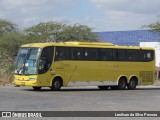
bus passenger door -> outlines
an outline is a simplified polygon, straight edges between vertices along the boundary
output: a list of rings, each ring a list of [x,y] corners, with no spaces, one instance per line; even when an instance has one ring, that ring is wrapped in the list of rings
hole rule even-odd
[[[39,84],[41,84],[41,86],[49,86],[50,84],[50,83],[52,76],[50,72],[51,68],[52,70],[53,57],[54,51],[54,47],[45,47],[42,51],[39,62],[38,74],[39,74],[37,79],[38,79]]]

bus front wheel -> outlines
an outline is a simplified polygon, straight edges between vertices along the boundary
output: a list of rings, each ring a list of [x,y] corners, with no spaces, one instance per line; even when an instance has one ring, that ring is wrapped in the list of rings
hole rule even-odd
[[[51,90],[54,91],[59,91],[61,88],[62,84],[62,80],[57,78],[52,81],[52,85]]]

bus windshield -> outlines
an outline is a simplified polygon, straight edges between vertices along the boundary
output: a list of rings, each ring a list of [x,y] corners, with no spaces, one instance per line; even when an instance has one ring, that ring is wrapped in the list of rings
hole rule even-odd
[[[40,48],[21,48],[19,51],[17,59],[15,66],[15,74],[22,75],[33,75],[38,73],[38,69],[37,71],[38,66],[37,62],[40,52]]]

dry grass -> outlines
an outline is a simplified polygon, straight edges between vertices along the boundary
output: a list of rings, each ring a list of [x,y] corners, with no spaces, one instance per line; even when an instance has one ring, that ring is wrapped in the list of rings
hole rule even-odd
[[[14,65],[12,63],[6,62],[0,62],[0,85],[3,86],[8,85],[13,83],[14,76],[12,72],[13,72],[14,68]]]
[[[2,72],[0,72],[0,85],[4,86],[8,84],[12,84],[13,82],[13,78],[14,80],[13,74],[9,74]]]

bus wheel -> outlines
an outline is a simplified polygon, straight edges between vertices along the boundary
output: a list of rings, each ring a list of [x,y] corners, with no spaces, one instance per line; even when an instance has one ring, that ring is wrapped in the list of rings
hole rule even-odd
[[[135,78],[131,78],[131,79],[127,86],[129,90],[133,90],[136,89],[137,81],[136,83],[137,79]]]
[[[41,87],[33,87],[34,90],[37,91],[41,90]]]
[[[125,77],[124,77],[120,78],[120,79],[118,83],[118,89],[120,90],[124,90],[125,89],[127,85],[127,81]]]
[[[57,78],[52,81],[52,85],[51,90],[54,91],[59,91],[62,85],[62,80]]]
[[[108,86],[99,86],[97,87],[101,90],[107,90],[108,88]]]

